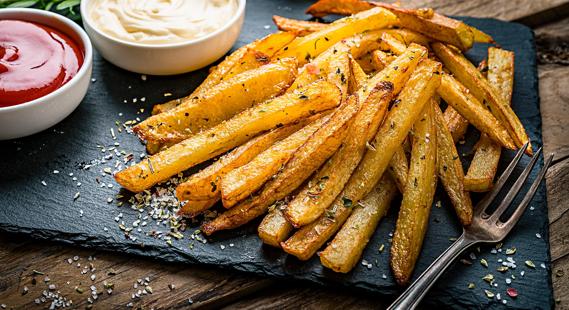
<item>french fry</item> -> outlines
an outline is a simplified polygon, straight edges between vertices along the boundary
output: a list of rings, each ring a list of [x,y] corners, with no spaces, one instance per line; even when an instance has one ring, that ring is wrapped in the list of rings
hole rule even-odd
[[[438,41],[447,43],[455,46],[462,50],[467,50],[473,45],[474,39],[474,35],[471,30],[471,27],[460,21],[436,13],[431,9],[419,9],[417,10],[400,8],[390,4],[375,2],[374,4],[389,10],[397,16],[400,26],[415,31],[432,38]]]
[[[297,62],[289,58],[240,74],[213,87],[199,98],[192,99],[181,104],[173,110],[152,116],[139,124],[133,129],[141,138],[151,141],[158,141],[162,143],[173,144],[183,140],[201,131],[212,127],[246,109],[280,94],[285,91],[295,78]]]
[[[376,67],[374,66],[372,57],[371,53],[368,53],[356,59],[356,61],[361,68],[363,69],[366,74],[370,74],[375,71],[376,71]]]
[[[304,36],[310,33],[322,30],[328,25],[317,22],[298,20],[282,17],[274,14],[272,18],[274,23],[277,27],[280,30],[288,32],[292,32],[298,36]]]
[[[411,276],[421,249],[426,230],[436,188],[437,131],[433,115],[433,106],[432,102],[425,107],[423,117],[415,123],[409,172],[407,181],[397,221],[391,249],[391,267],[398,284],[402,285],[407,283]]]
[[[361,106],[358,100],[347,100],[330,118],[325,124],[311,136],[284,166],[275,177],[265,184],[257,195],[240,203],[202,226],[202,230],[206,235],[210,235],[217,231],[235,228],[245,224],[266,212],[270,206],[277,201],[283,199],[291,193],[299,186],[336,151],[341,144],[347,133],[347,128]]]
[[[366,151],[366,144],[375,134],[384,117],[388,106],[393,98],[401,89],[419,62],[426,56],[427,52],[423,46],[413,45],[384,70],[375,75],[354,96],[361,102],[362,107],[349,128],[349,134],[341,147],[321,169],[313,176],[311,180],[288,205],[283,213],[294,227],[299,227],[312,222],[322,215],[327,208],[333,203],[336,197],[342,190]]]
[[[355,0],[319,0],[308,8],[305,14],[309,14],[315,17],[324,17],[331,14],[340,15],[351,15],[359,12],[368,10],[373,8],[375,6],[367,1]]]
[[[185,217],[192,218],[211,208],[219,201],[219,197],[213,199],[207,200],[190,200],[186,201],[184,205],[180,209],[177,214]]]
[[[408,159],[403,147],[399,147],[395,152],[389,164],[388,170],[394,180],[397,187],[401,193],[404,191],[405,184],[406,184],[409,165]]]
[[[436,125],[437,137],[437,146],[436,150],[437,160],[437,173],[441,182],[447,193],[458,217],[462,225],[466,226],[470,225],[472,221],[473,209],[471,198],[469,193],[465,190],[464,181],[464,172],[451,134],[445,123],[444,117],[439,106],[438,98],[433,102],[434,108],[434,120]]]
[[[176,190],[176,195],[179,201],[190,200],[207,200],[218,199],[221,197],[220,192],[220,182],[224,175],[233,170],[246,164],[260,153],[279,141],[287,137],[301,128],[309,121],[306,119],[294,124],[275,129],[261,135],[234,149],[230,152],[224,155],[218,160],[199,172],[190,176],[186,182],[179,184]]]
[[[400,26],[423,34],[436,40],[454,45],[463,50],[467,50],[472,46],[473,42],[490,43],[494,43],[492,37],[476,28],[465,24],[459,21],[434,12],[432,9],[405,9],[389,4],[379,2],[358,0],[321,0],[310,6],[306,13],[318,17],[323,17],[330,14],[345,15],[350,15],[371,9],[375,6],[379,6],[388,9],[397,15]]]
[[[400,41],[390,34],[386,32],[387,33],[383,33],[381,39],[380,43],[380,47],[382,50],[389,51],[395,54],[396,55],[400,55],[406,51],[407,47],[404,43]]]
[[[282,209],[287,208],[284,205],[284,208],[277,206],[270,210],[264,218],[258,228],[258,234],[262,241],[266,244],[270,245],[274,247],[280,247],[280,243],[286,239],[293,230],[293,226],[287,221],[282,212]]]
[[[476,151],[464,181],[465,188],[470,191],[479,192],[489,191],[492,187],[494,178],[497,170],[501,152],[501,146],[490,139],[484,134],[482,134],[476,146]],[[488,50],[488,69],[487,78],[490,84],[492,84],[506,102],[510,103],[513,91],[514,69],[514,56],[513,52],[508,51],[497,48],[491,47]]]
[[[469,123],[467,119],[465,118],[451,106],[449,105],[446,109],[444,113],[444,118],[447,126],[452,136],[455,143],[462,139],[466,133]],[[487,70],[486,60],[484,60],[479,63],[478,70],[482,72]]]
[[[445,122],[452,136],[455,143],[462,139],[466,133],[469,123],[467,119],[462,116],[459,112],[450,105],[448,105],[445,111],[443,117],[444,115]]]
[[[389,29],[385,30],[385,33],[389,34],[399,41],[402,42],[407,46],[413,43],[419,44],[424,46],[428,46],[432,40],[417,32],[403,28],[398,29]]]
[[[509,149],[515,149],[515,145],[507,131],[497,119],[469,92],[467,88],[451,76],[447,74],[443,74],[440,87],[437,92],[447,103],[455,109],[473,125],[480,131],[489,135],[493,140],[498,142],[505,147]]]
[[[382,70],[390,63],[395,59],[395,57],[383,51],[379,50],[376,50],[372,52],[371,57],[372,64],[374,68],[377,72]]]
[[[115,178],[120,185],[133,192],[139,192],[167,179],[172,176],[189,168],[223,153],[249,140],[254,136],[262,132],[279,126],[288,124],[316,113],[334,108],[339,104],[340,91],[333,84],[323,81],[319,81],[310,85],[305,89],[284,95],[257,105],[214,127],[199,133],[169,148],[115,174]]]
[[[397,187],[392,178],[388,175],[384,175],[380,181],[370,193],[355,206],[353,212],[336,235],[331,243],[319,254],[322,265],[337,272],[346,273],[353,269],[361,257],[362,253],[374,232],[379,222],[386,214],[391,204],[391,202],[397,193]]]
[[[158,104],[153,107],[152,115],[157,114],[171,110],[183,102],[189,100],[194,97],[201,97],[205,91],[220,83],[222,80],[226,80],[235,75],[254,68],[266,63],[265,57],[272,57],[274,53],[293,40],[296,36],[295,34],[286,32],[277,32],[255,41],[240,48],[228,56],[220,63],[216,66],[213,69],[203,82],[190,95],[180,99],[172,100],[163,104]],[[252,55],[259,55],[259,62],[246,61]]]
[[[481,73],[459,52],[450,47],[440,43],[433,43],[432,47],[437,57],[441,59],[445,65],[454,75],[457,79],[463,83],[478,100],[484,104],[501,123],[506,129],[513,140],[517,148],[521,147],[526,143],[530,141],[519,119],[510,106]],[[527,149],[527,154],[532,155],[531,144]]]
[[[473,34],[474,38],[474,42],[480,43],[484,43],[493,44],[495,43],[494,39],[489,35],[474,27],[470,26],[470,29]]]
[[[364,85],[367,81],[368,77],[361,67],[354,58],[350,55],[349,57],[350,61],[350,66],[351,72],[349,82],[349,94],[353,94],[354,93]]]
[[[323,116],[302,128],[288,137],[276,143],[269,148],[258,155],[248,163],[229,172],[222,177],[219,188],[220,188],[224,208],[230,208],[239,202],[251,196],[258,190],[286,164],[297,150],[301,146],[311,137],[313,133],[329,120],[330,116]]]
[[[305,64],[333,45],[341,40],[352,36],[356,34],[378,29],[385,28],[394,24],[396,20],[396,16],[387,10],[380,8],[375,8],[367,11],[362,12],[348,18],[344,18],[336,21],[323,29],[303,37],[299,37],[294,40],[274,56],[278,58],[295,57],[301,65]]]
[[[301,228],[281,245],[286,252],[302,260],[307,260],[340,228],[352,211],[352,206],[370,192],[386,170],[391,158],[407,136],[413,124],[420,117],[424,107],[434,93],[440,82],[440,75],[441,67],[440,63],[425,59],[419,64],[399,96],[398,101],[391,109],[385,121],[376,134],[373,144],[377,151],[368,150],[342,192],[322,216],[315,221]]]

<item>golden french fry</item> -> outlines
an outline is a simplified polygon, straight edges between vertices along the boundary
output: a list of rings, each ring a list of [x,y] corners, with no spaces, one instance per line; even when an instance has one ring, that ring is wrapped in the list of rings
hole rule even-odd
[[[293,226],[288,222],[284,216],[280,207],[276,205],[272,210],[269,210],[268,214],[264,218],[258,228],[258,232],[259,236],[264,243],[276,247],[280,247],[280,242],[284,241],[289,235],[293,231]]]
[[[284,166],[275,177],[265,184],[257,195],[240,203],[202,226],[202,230],[205,234],[210,235],[217,231],[236,228],[265,213],[272,204],[279,200],[283,199],[291,193],[299,186],[336,151],[341,144],[347,133],[348,126],[361,106],[358,100],[347,100],[330,118],[325,124],[311,136]]]
[[[284,212],[284,214],[294,227],[299,227],[312,222],[322,215],[327,208],[333,203],[336,197],[342,190],[366,151],[366,144],[375,134],[382,121],[393,96],[397,95],[417,65],[426,55],[426,49],[418,45],[413,45],[384,70],[369,79],[365,86],[356,92],[355,98],[361,102],[362,107],[349,128],[350,134],[341,147],[321,169],[313,176],[311,180],[296,196],[288,205]]]
[[[380,71],[393,61],[395,57],[383,51],[379,50],[374,50],[371,55],[371,59],[373,67],[376,71]]]
[[[446,109],[444,113],[444,117],[447,127],[451,133],[453,140],[455,143],[462,139],[466,133],[469,123],[467,119],[462,116],[459,112],[450,105]]]
[[[351,15],[359,12],[368,10],[374,7],[374,5],[368,2],[359,0],[319,0],[308,8],[305,13],[317,17],[323,17],[331,14],[340,15]]]
[[[437,41],[444,42],[455,46],[462,50],[467,50],[472,47],[474,40],[474,35],[471,27],[460,21],[436,13],[431,9],[419,9],[417,10],[400,8],[390,4],[375,2],[373,3],[389,10],[397,16],[400,26],[420,33]]]
[[[380,48],[385,51],[389,51],[396,55],[400,55],[405,52],[407,46],[402,42],[397,39],[392,35],[386,32],[387,33],[383,33],[381,39],[380,44]]]
[[[490,139],[484,134],[482,134],[476,146],[476,151],[464,181],[465,188],[470,191],[479,192],[489,191],[492,187],[494,178],[497,170],[501,152],[501,146]],[[514,70],[514,53],[509,51],[503,50],[498,48],[490,47],[488,50],[488,69],[487,78],[490,84],[494,86],[506,103],[511,103],[511,99],[513,90]]]
[[[473,125],[480,131],[488,134],[493,140],[498,142],[505,147],[509,149],[515,149],[515,145],[507,131],[497,119],[469,92],[467,88],[451,76],[447,74],[443,74],[440,87],[437,92],[447,103],[455,109]]]
[[[437,173],[452,203],[458,217],[462,225],[466,226],[470,225],[472,221],[473,209],[471,198],[469,193],[465,190],[464,181],[464,173],[460,159],[451,134],[445,123],[444,117],[439,106],[438,98],[433,102],[434,108],[434,120],[436,125],[437,137],[437,147],[436,151],[437,157]]]
[[[365,84],[368,78],[367,74],[364,71],[358,63],[353,57],[349,56],[350,62],[351,73],[349,81],[349,94],[353,94],[354,93]]]
[[[176,195],[179,201],[190,200],[205,200],[218,199],[221,197],[220,192],[220,182],[224,175],[235,169],[248,163],[260,153],[279,141],[287,137],[301,128],[306,124],[308,120],[302,120],[297,123],[272,130],[259,136],[236,148],[221,157],[215,162],[199,172],[189,177],[187,181],[178,185],[176,189]]]
[[[387,10],[380,8],[375,8],[367,11],[362,12],[348,18],[339,19],[323,29],[303,37],[299,37],[294,40],[274,56],[278,58],[294,57],[298,60],[300,64],[305,64],[333,45],[341,40],[367,31],[385,28],[394,24],[396,20],[396,16]]]
[[[228,56],[220,63],[212,69],[206,78],[192,93],[192,94],[181,99],[177,99],[161,104],[155,105],[152,112],[153,115],[168,111],[174,108],[183,102],[195,97],[202,97],[203,93],[224,80],[243,72],[257,67],[266,63],[267,57],[272,57],[274,53],[293,40],[297,35],[285,32],[277,32],[255,41],[240,48]],[[254,62],[250,61],[252,55]]]
[[[484,104],[501,123],[506,129],[517,147],[521,147],[526,143],[530,141],[522,124],[510,106],[505,100],[479,71],[458,51],[450,47],[440,43],[433,43],[432,47],[438,58],[440,58],[448,69],[453,73],[456,78],[468,88],[474,97]],[[531,144],[527,150],[528,154],[532,155]]]
[[[470,29],[473,34],[474,38],[474,42],[481,43],[487,43],[491,44],[495,43],[494,39],[491,36],[476,28],[471,26],[469,26]]]
[[[201,97],[184,102],[173,110],[152,116],[139,124],[133,129],[139,136],[146,140],[172,144],[183,140],[203,130],[214,126],[242,111],[270,98],[280,94],[291,84],[295,77],[296,72],[296,61],[289,58],[273,64],[266,65],[257,69],[245,72],[221,83],[210,89]]]
[[[273,15],[273,21],[279,30],[291,32],[299,36],[304,36],[310,33],[322,30],[328,25],[326,24],[316,22],[299,20],[291,19],[283,17],[277,15]]]
[[[399,147],[395,152],[389,164],[388,168],[391,175],[394,180],[397,187],[402,194],[407,180],[407,176],[409,167],[408,159],[403,147]]]
[[[391,266],[397,283],[401,285],[406,284],[410,279],[421,249],[426,230],[436,188],[437,131],[433,115],[433,106],[432,102],[425,107],[423,117],[415,123],[410,164],[408,177],[401,205],[391,248]]]
[[[337,272],[346,273],[352,270],[359,260],[369,240],[375,231],[379,222],[386,214],[391,204],[391,202],[397,193],[397,187],[392,178],[388,175],[384,175],[380,181],[370,193],[355,206],[353,212],[336,235],[332,241],[320,254],[320,261],[324,266]]]
[[[368,53],[356,59],[356,61],[361,68],[363,69],[366,74],[369,74],[375,71],[376,71],[376,67],[374,66],[372,57],[371,53]]]
[[[281,245],[286,252],[297,257],[302,260],[307,260],[340,228],[352,211],[352,206],[370,192],[386,170],[391,158],[407,136],[413,124],[421,115],[423,108],[435,92],[440,82],[440,76],[441,64],[430,60],[426,59],[419,64],[399,96],[397,101],[388,114],[386,119],[376,134],[373,144],[377,151],[368,150],[342,192],[322,216],[315,221],[301,228]]]
[[[211,208],[219,201],[219,197],[213,199],[207,200],[190,200],[186,201],[184,205],[179,209],[178,214],[185,217],[192,218]]]
[[[248,163],[229,172],[221,178],[220,188],[223,204],[225,208],[230,208],[239,202],[251,196],[258,190],[280,170],[283,165],[287,163],[300,146],[302,146],[312,135],[318,129],[329,120],[330,116],[323,116],[302,128],[288,137],[276,143],[269,148],[258,155]]]
[[[115,178],[120,185],[133,192],[139,192],[167,179],[172,176],[189,168],[223,153],[249,140],[254,136],[262,132],[279,126],[288,124],[316,113],[334,108],[339,104],[340,92],[333,84],[323,81],[318,81],[300,90],[276,98],[257,105],[214,127],[199,133],[169,148],[115,174]]]

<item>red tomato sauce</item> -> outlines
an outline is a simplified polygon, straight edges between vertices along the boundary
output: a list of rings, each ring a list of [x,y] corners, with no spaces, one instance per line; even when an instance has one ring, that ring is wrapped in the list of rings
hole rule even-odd
[[[31,101],[44,96],[56,90],[65,84],[79,71],[84,59],[83,51],[77,43],[69,37],[61,32],[50,27],[31,22],[15,20],[0,20],[0,107],[12,106]]]

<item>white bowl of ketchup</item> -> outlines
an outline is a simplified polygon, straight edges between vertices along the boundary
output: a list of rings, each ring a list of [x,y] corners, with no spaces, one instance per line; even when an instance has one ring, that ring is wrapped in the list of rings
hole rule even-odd
[[[90,40],[81,27],[74,22],[58,14],[34,9],[1,9],[0,14],[0,140],[14,139],[34,134],[55,125],[73,112],[83,99],[90,83],[92,68],[92,49]]]

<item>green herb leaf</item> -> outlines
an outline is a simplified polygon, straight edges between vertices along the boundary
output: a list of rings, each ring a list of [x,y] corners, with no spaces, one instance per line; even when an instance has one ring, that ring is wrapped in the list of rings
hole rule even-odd
[[[33,6],[37,4],[38,2],[38,0],[26,0],[24,1],[17,1],[7,5],[7,8],[28,8]]]

